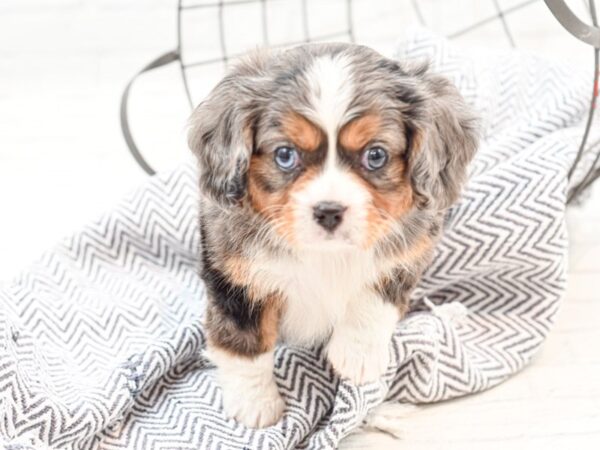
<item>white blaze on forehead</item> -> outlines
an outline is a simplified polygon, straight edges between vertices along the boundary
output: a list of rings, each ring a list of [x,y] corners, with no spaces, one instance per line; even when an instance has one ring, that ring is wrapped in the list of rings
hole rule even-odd
[[[335,156],[336,134],[340,124],[352,100],[353,88],[351,76],[351,61],[343,55],[327,55],[316,58],[307,71],[307,75],[310,91],[310,98],[313,109],[314,119],[323,127],[327,134],[329,146],[328,157],[329,162]]]
[[[360,206],[360,210],[370,200],[370,196],[366,189],[361,185],[345,170],[341,168],[333,166],[329,167],[313,180],[308,183],[302,190],[293,194],[293,198],[297,203],[311,207],[322,201],[330,201],[337,202],[345,206]]]
[[[295,234],[301,242],[321,244],[326,241],[333,243],[326,231],[316,223],[313,217],[313,207],[322,201],[337,202],[346,208],[342,222],[335,232],[338,241],[356,245],[363,242],[366,225],[367,207],[371,199],[370,194],[348,171],[337,164],[337,133],[347,114],[354,95],[354,87],[352,79],[352,64],[348,57],[343,55],[317,57],[307,71],[311,109],[308,113],[312,121],[321,126],[327,135],[328,143],[326,161],[322,171],[301,190],[293,194],[293,199],[296,206],[295,215]]]

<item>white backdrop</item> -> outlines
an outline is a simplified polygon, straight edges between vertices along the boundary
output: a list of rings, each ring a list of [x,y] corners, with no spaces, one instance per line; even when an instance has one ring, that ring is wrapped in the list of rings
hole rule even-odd
[[[1,0],[0,5],[0,279],[6,279],[59,238],[108,208],[127,191],[141,182],[145,176],[127,153],[120,132],[118,120],[119,97],[127,79],[153,57],[175,46],[175,0]],[[177,70],[175,66],[162,69],[143,78],[135,88],[131,100],[132,127],[135,138],[154,166],[167,169],[187,157],[184,127],[188,112]],[[558,26],[541,1],[509,17],[519,47],[591,65],[591,50],[573,39]],[[418,22],[408,0],[355,0],[355,14],[359,40],[375,46],[382,51],[392,47],[396,30]],[[494,12],[492,0],[419,0],[423,13],[435,29],[449,33]],[[499,21],[495,22],[462,40],[467,45],[506,47]],[[207,18],[198,29],[207,36],[217,36],[216,20]],[[234,22],[230,36],[244,40],[248,30]],[[283,11],[282,23],[292,24],[297,16],[292,8]],[[323,9],[337,0],[318,0]],[[504,8],[520,0],[499,0]],[[317,0],[309,0],[309,4],[316,5]],[[201,87],[208,90],[210,82]]]

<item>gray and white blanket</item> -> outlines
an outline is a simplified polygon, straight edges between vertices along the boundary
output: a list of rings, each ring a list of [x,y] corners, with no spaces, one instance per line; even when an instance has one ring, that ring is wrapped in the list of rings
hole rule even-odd
[[[392,343],[392,364],[381,382],[359,387],[338,380],[319,349],[279,347],[276,354],[276,379],[287,406],[284,418],[271,429],[250,430],[223,415],[220,391],[210,365],[202,355],[205,340],[202,328],[203,286],[196,272],[198,242],[196,173],[190,164],[151,179],[112,210],[44,255],[17,279],[0,289],[0,438],[6,448],[101,449],[249,449],[332,448],[363,420],[369,410],[385,400],[416,403],[433,402],[482,391],[503,381],[529,363],[550,330],[565,289],[567,244],[564,216],[567,191],[575,185],[566,176],[577,151],[592,84],[569,68],[515,52],[479,60],[463,56],[443,39],[417,31],[399,43],[398,59],[431,59],[433,70],[448,74],[484,119],[484,141],[471,169],[470,181],[460,203],[449,212],[444,239],[439,243],[434,260],[415,293],[412,313],[399,324]],[[571,180],[582,178],[579,170]]]

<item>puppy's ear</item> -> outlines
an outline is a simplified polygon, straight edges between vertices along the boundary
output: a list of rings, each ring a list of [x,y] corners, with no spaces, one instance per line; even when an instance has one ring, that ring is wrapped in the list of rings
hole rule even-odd
[[[414,75],[419,79],[418,84],[423,90],[417,116],[406,124],[409,141],[408,166],[416,203],[421,208],[445,209],[452,205],[459,197],[467,174],[467,167],[476,151],[479,140],[479,122],[455,86],[444,77],[427,73],[427,68],[419,68]]]
[[[204,195],[223,206],[230,206],[236,204],[246,195],[246,175],[254,145],[255,126],[260,116],[262,106],[267,98],[266,79],[266,70],[267,58],[266,54],[255,53],[238,63],[212,91],[206,99],[196,108],[191,117],[188,138],[189,147],[198,159],[201,191]]]

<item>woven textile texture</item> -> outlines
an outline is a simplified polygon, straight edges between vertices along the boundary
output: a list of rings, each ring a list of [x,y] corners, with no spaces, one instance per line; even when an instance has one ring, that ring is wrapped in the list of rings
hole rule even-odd
[[[431,69],[448,75],[483,118],[483,143],[471,167],[470,180],[461,200],[448,214],[445,234],[438,246],[433,262],[413,296],[413,310],[398,326],[391,345],[392,363],[381,382],[358,387],[339,381],[319,349],[279,347],[276,354],[276,379],[287,406],[284,418],[270,429],[250,430],[225,417],[221,408],[221,394],[210,363],[201,355],[205,341],[202,328],[203,286],[197,275],[197,183],[193,164],[152,178],[112,210],[42,256],[17,279],[0,288],[0,440],[7,448],[106,449],[248,449],[335,448],[340,439],[361,423],[368,411],[386,399],[410,403],[432,402],[478,392],[498,384],[529,363],[550,330],[565,288],[567,239],[564,219],[566,196],[583,174],[576,171],[570,183],[566,177],[578,149],[591,89],[589,81],[571,68],[514,52],[480,58],[467,57],[443,39],[423,31],[413,31],[399,42],[396,56],[401,60],[431,60]]]

